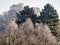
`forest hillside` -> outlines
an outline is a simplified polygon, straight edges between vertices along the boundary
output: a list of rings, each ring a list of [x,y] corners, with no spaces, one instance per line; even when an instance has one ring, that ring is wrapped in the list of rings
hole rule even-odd
[[[31,7],[31,8],[28,6],[24,6],[21,2],[20,4],[14,5],[11,6],[9,11],[3,13],[5,14],[1,15],[0,16],[0,45],[58,45],[57,37],[54,35],[53,34],[49,26],[51,25],[47,25],[49,24],[42,22],[44,21],[40,19],[43,19],[41,15],[43,14],[41,13],[40,15],[40,11],[39,8],[35,7]]]

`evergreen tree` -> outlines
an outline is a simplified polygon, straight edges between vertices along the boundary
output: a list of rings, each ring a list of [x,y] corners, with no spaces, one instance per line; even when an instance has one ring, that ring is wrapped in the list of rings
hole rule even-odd
[[[47,3],[45,7],[44,5],[44,8],[41,13],[41,17],[40,15],[41,20],[43,23],[47,23],[51,30],[52,34],[56,36],[57,32],[56,31],[59,19],[58,20],[59,17],[57,13],[56,9],[54,9],[54,7],[50,4],[48,2],[48,5]]]
[[[23,10],[19,12],[21,13],[18,14],[17,12],[17,18],[16,22],[18,25],[18,26],[25,21],[26,21],[27,18],[30,18],[32,21],[34,25],[36,22],[40,23],[40,21],[38,17],[37,17],[35,13],[34,15],[34,11],[33,8],[29,8],[29,6],[25,6]]]

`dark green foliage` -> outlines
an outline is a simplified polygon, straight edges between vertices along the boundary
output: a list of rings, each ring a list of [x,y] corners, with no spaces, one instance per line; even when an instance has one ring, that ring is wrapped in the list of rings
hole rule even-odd
[[[53,6],[48,3],[47,5],[46,3],[46,7],[45,5],[43,10],[42,10],[40,18],[43,23],[47,23],[49,26],[51,30],[51,32],[54,33],[52,34],[56,36],[57,32],[55,31],[57,30],[56,27],[58,24],[59,19],[57,18],[59,17],[56,10],[55,10]]]
[[[26,21],[26,17],[27,18],[24,14],[24,16],[20,14],[17,13],[17,18],[16,22],[19,27],[19,24],[24,23],[22,22]]]
[[[34,14],[34,12],[33,8],[29,8],[29,6],[25,6],[24,9],[25,10],[20,11],[19,15],[17,12],[17,18],[16,22],[18,25],[18,26],[22,23],[26,21],[27,18],[30,18],[32,20],[33,24],[37,23],[35,22],[40,23],[40,19],[38,18],[36,14]]]

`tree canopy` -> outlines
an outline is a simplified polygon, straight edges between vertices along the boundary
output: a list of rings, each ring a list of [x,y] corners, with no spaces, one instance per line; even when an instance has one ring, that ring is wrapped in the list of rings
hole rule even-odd
[[[59,18],[58,20],[59,17],[57,13],[56,9],[54,9],[54,7],[50,4],[49,3],[45,5],[43,10],[42,10],[40,18],[43,23],[47,23],[51,30],[54,36],[55,35],[57,34],[56,29],[57,24],[58,26]]]
[[[33,8],[31,8],[28,6],[24,6],[24,9],[18,13],[17,14],[17,18],[16,22],[18,25],[18,26],[25,21],[26,21],[27,18],[30,18],[32,20],[33,24],[37,23],[35,22],[40,23],[40,19],[38,18],[36,14],[34,14],[34,12]]]

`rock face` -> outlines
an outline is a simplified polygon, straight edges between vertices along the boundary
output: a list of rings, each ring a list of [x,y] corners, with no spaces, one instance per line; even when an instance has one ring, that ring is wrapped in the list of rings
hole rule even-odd
[[[28,19],[23,23],[19,25],[19,29],[18,27],[16,23],[15,24],[16,18],[16,12],[19,13],[19,12],[22,8],[23,6],[19,4],[18,5],[14,5],[10,8],[12,9],[10,10],[4,14],[4,15],[0,17],[0,45],[57,45],[57,42],[56,37],[54,37],[51,33],[49,28],[47,24],[40,23],[36,23],[35,26],[33,24],[30,18],[26,18]]]

